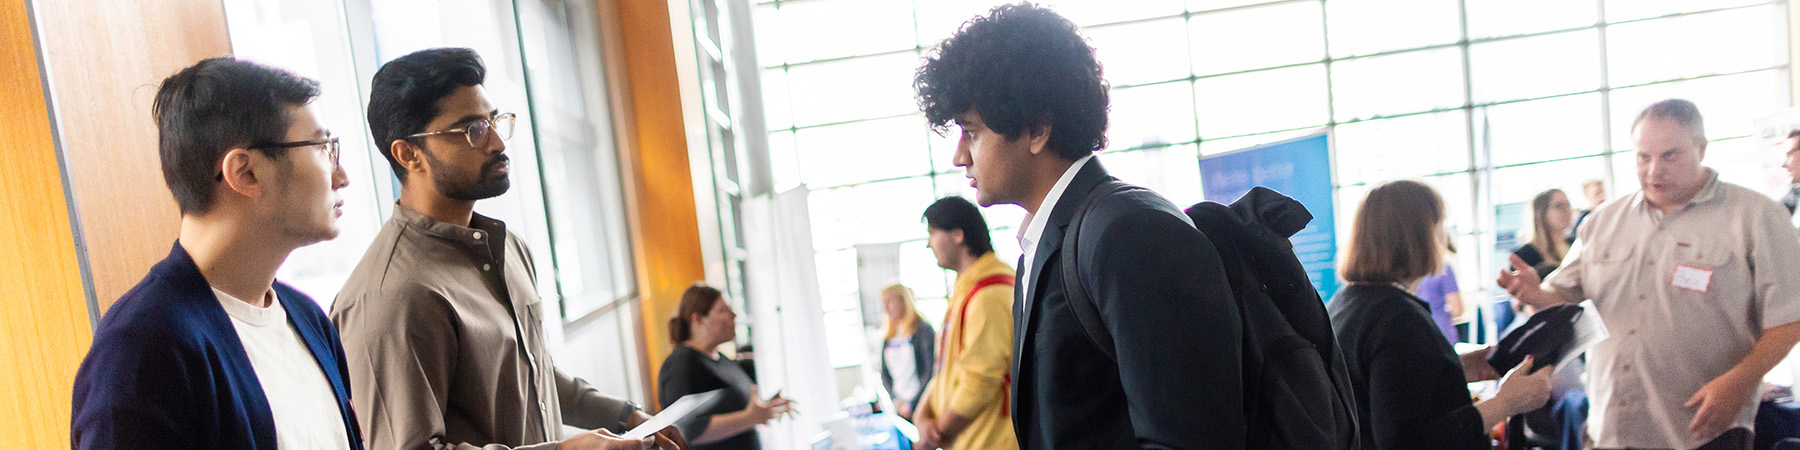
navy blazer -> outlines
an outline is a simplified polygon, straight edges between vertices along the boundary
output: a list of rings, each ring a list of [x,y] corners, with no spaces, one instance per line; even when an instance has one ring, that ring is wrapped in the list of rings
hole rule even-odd
[[[1147,190],[1128,191],[1098,199],[1079,228],[1078,271],[1103,325],[1114,339],[1117,361],[1109,359],[1082,329],[1065,296],[1061,264],[1064,235],[1081,200],[1105,181],[1113,179],[1095,158],[1078,171],[1055,204],[1041,236],[1029,271],[1031,287],[1015,288],[1015,348],[1013,362],[1014,426],[1022,449],[1175,449],[1238,450],[1246,448],[1240,314],[1215,248],[1183,212],[1161,196]]]
[[[93,344],[79,369],[74,385],[71,436],[74,449],[276,449],[276,430],[266,396],[237,332],[213,291],[186,250],[177,242],[167,258],[152,267],[146,277],[111,307],[96,329]],[[335,393],[352,449],[364,448],[351,405],[344,353],[336,331],[319,306],[305,295],[277,281],[273,287],[290,320],[324,372]]]

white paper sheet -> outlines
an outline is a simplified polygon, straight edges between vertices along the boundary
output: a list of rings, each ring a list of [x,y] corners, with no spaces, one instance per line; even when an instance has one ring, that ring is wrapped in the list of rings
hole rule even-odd
[[[632,440],[641,439],[670,426],[678,421],[691,417],[701,409],[711,404],[721,394],[720,389],[687,395],[682,397],[653,417],[624,434],[623,438]]]

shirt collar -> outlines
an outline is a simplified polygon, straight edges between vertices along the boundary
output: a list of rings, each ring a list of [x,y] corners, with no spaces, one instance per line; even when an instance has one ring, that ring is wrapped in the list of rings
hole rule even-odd
[[[212,289],[228,316],[256,327],[268,327],[284,323],[286,319],[286,310],[278,298],[274,298],[273,289],[266,291],[265,295],[270,302],[270,307],[258,307],[216,288]]]
[[[455,243],[472,249],[491,248],[496,239],[504,240],[506,234],[504,222],[484,216],[478,213],[473,213],[468,227],[440,221],[396,202],[393,212],[393,220],[428,236]]]
[[[995,252],[989,251],[979,257],[962,272],[957,274],[954,284],[955,291],[962,291],[971,288],[981,280],[989,277],[1000,272],[1000,268],[1004,267],[1004,263],[1000,261]]]
[[[1719,177],[1717,172],[1710,168],[1705,168],[1705,176],[1707,180],[1703,187],[1689,203],[1692,204],[1697,203],[1710,202],[1716,198],[1720,183]]]
[[[1076,175],[1095,155],[1091,153],[1077,160],[1066,170],[1048,193],[1035,214],[1028,215],[1026,225],[1020,232],[1018,238],[1023,249],[1029,252],[1035,249],[1037,241],[1041,236],[1049,218],[1058,200]]]
[[[1709,202],[1717,198],[1717,194],[1721,183],[1717,171],[1707,167],[1703,167],[1706,182],[1696,194],[1683,208],[1692,206],[1701,203]],[[1646,195],[1640,190],[1629,198],[1633,209],[1644,211],[1655,211],[1648,203]]]

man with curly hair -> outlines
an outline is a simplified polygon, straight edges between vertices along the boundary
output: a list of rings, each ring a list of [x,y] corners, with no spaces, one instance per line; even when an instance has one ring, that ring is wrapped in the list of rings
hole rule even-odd
[[[980,205],[1017,204],[1029,213],[1018,237],[1025,254],[1018,265],[1012,398],[1014,427],[1022,448],[1242,449],[1246,444],[1241,368],[1240,316],[1213,246],[1180,210],[1158,194],[1141,189],[1118,192],[1093,200],[1080,224],[1070,222],[1091,192],[1115,181],[1092,153],[1106,146],[1108,88],[1092,49],[1070,21],[1039,5],[1025,3],[1001,6],[969,22],[935,49],[915,76],[918,100],[932,126],[942,133],[952,122],[961,130],[954,164],[965,168]],[[1075,278],[1065,282],[1060,253],[1076,250]],[[1063,249],[1064,232],[1079,224],[1077,249]],[[1083,328],[1082,307],[1096,311],[1098,329]],[[1087,301],[1071,301],[1069,284],[1086,293]]]

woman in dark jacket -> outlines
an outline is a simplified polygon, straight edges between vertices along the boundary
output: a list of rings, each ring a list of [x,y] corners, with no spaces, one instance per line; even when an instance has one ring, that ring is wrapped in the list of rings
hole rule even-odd
[[[916,312],[914,295],[911,289],[895,283],[883,289],[882,294],[883,303],[887,318],[881,357],[880,374],[884,386],[893,398],[896,411],[903,419],[911,420],[916,407],[935,372],[936,350],[936,337],[934,329]]]
[[[658,400],[664,409],[684,395],[722,389],[720,398],[695,417],[676,424],[692,450],[760,450],[760,442],[755,427],[787,413],[791,403],[778,395],[765,402],[759,397],[755,384],[735,361],[719,353],[717,347],[735,339],[735,313],[717,288],[696,284],[684,292],[678,307],[678,315],[669,322],[671,339],[675,345],[671,354],[663,363],[658,378]]]
[[[1434,324],[1427,304],[1410,293],[1412,286],[1441,267],[1443,205],[1439,196],[1429,186],[1413,181],[1395,181],[1371,189],[1355,217],[1346,254],[1338,272],[1349,283],[1327,305],[1346,363],[1357,402],[1363,450],[1428,450],[1490,449],[1487,430],[1507,417],[1545,405],[1553,370],[1530,371],[1534,363],[1529,359],[1507,375],[1494,399],[1473,403],[1465,383],[1500,377],[1486,362],[1486,349],[1458,356]]]

